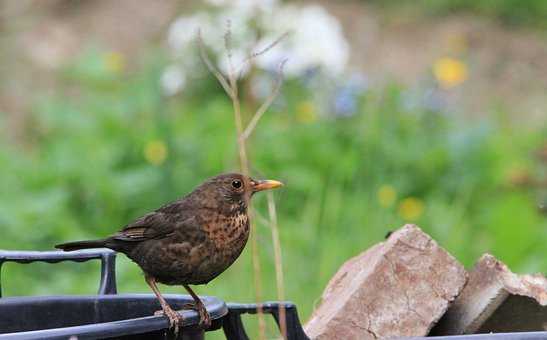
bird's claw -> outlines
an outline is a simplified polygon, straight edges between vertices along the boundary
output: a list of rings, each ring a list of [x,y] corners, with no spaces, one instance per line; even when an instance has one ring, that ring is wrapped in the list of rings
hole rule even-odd
[[[204,305],[200,303],[190,302],[182,305],[181,308],[183,310],[193,310],[197,312],[198,312],[199,317],[199,321],[198,326],[202,329],[208,329],[211,325],[211,319]]]
[[[183,324],[183,317],[178,313],[171,309],[167,310],[160,310],[155,312],[154,315],[163,315],[167,316],[169,321],[170,329],[173,329],[175,336],[177,336],[179,332],[179,326],[180,328]]]
[[[211,325],[211,319],[207,310],[203,307],[197,310],[200,318],[198,326],[202,329],[208,329]]]

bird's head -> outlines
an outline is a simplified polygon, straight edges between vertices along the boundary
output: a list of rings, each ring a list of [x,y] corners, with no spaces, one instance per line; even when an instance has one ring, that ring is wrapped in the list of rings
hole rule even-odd
[[[281,182],[273,180],[256,180],[250,177],[241,174],[233,173],[219,175],[208,180],[200,187],[200,191],[211,199],[214,199],[222,205],[231,206],[236,209],[246,209],[250,200],[254,193],[265,190],[277,188],[283,186]]]

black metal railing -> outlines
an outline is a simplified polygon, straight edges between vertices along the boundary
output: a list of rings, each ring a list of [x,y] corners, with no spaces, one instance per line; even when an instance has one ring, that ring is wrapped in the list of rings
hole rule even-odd
[[[161,339],[170,338],[166,318],[152,316],[157,300],[151,295],[117,294],[117,290],[115,270],[116,252],[108,249],[91,249],[70,252],[56,251],[12,251],[0,250],[0,309],[4,308],[12,316],[17,314],[19,310],[33,311],[42,317],[38,320],[26,320],[18,332],[17,319],[3,320],[7,329],[3,333],[0,326],[0,339],[48,339],[62,338],[71,335],[98,338],[115,336],[119,338],[121,334],[140,334],[147,339]],[[8,297],[2,298],[2,283],[1,276],[3,264],[7,262],[25,263],[40,262],[55,263],[63,261],[83,262],[96,259],[101,260],[101,275],[98,296]],[[242,314],[257,314],[258,304],[249,304],[225,303],[221,300],[211,297],[204,297],[206,306],[214,320],[212,330],[222,328],[228,340],[249,340],[242,321]],[[290,302],[267,302],[260,305],[264,313],[271,315],[280,326],[280,308],[285,307],[286,340],[309,340],[302,328],[295,305]],[[196,330],[193,324],[197,324],[197,314],[193,311],[182,311],[189,324],[184,332],[187,339],[202,339],[203,333]],[[182,300],[191,298],[183,295],[173,296],[165,296],[175,305],[182,304]],[[108,321],[90,321],[93,313],[98,313]],[[78,315],[61,309],[77,309],[81,311]],[[48,313],[52,306],[58,309],[56,313]],[[58,320],[59,315],[68,315],[67,319]],[[130,311],[126,308],[128,304],[132,306]],[[113,323],[107,320],[120,320]]]
[[[287,340],[303,340],[308,339],[302,328],[298,315],[296,306],[290,302],[267,302],[260,305],[263,313],[272,315],[280,329],[280,310],[283,306],[285,310],[285,314],[286,336]],[[223,329],[227,339],[230,340],[248,340],[249,338],[245,331],[241,317],[244,314],[256,314],[258,311],[258,304],[248,304],[228,303],[228,313],[223,320]]]
[[[23,264],[35,262],[57,263],[63,261],[84,262],[97,259],[101,259],[101,276],[98,295],[117,294],[116,278],[115,274],[116,252],[108,249],[87,249],[73,252],[53,251],[20,251],[0,250],[0,299],[2,296],[2,283],[1,279],[2,267],[4,263],[9,262],[23,263]]]

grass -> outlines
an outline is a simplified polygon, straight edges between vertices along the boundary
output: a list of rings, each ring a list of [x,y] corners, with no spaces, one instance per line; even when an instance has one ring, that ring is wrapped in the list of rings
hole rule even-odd
[[[344,261],[383,239],[386,233],[408,222],[417,223],[468,267],[484,252],[491,252],[516,271],[547,272],[544,244],[547,240],[547,220],[536,208],[543,189],[516,185],[523,176],[541,176],[546,167],[532,153],[546,143],[547,122],[538,122],[535,127],[515,125],[501,112],[490,119],[466,123],[454,116],[405,103],[406,89],[396,85],[370,90],[359,95],[357,112],[352,117],[325,116],[315,107],[308,90],[297,80],[288,81],[274,110],[263,117],[247,148],[253,163],[252,174],[283,180],[287,186],[275,195],[283,254],[286,297],[297,303],[303,321],[309,316],[327,281]],[[101,52],[89,52],[65,72],[57,95],[43,97],[38,94],[31,96],[34,105],[22,140],[9,144],[7,137],[0,146],[0,227],[3,232],[0,249],[51,249],[55,243],[78,239],[93,238],[112,233],[132,219],[189,191],[204,179],[224,171],[239,169],[231,103],[212,78],[202,78],[181,97],[165,98],[157,87],[162,58],[153,58],[130,74],[106,68]],[[94,293],[98,285],[98,264],[64,264],[53,267],[46,264],[6,265],[2,283],[6,295]],[[247,248],[239,260],[227,271],[209,285],[196,288],[200,294],[218,295],[228,301],[253,302],[251,252]],[[257,240],[260,251],[264,300],[276,300],[274,254],[269,227],[257,223]],[[120,255],[118,281],[121,292],[149,292],[138,268]],[[266,197],[257,195],[255,205],[261,215],[268,216]],[[0,118],[2,136],[10,135],[5,113]],[[182,288],[166,287],[162,291],[182,293]]]

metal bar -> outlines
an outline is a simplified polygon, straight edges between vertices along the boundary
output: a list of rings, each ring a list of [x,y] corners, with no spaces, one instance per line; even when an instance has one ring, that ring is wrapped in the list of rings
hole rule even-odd
[[[112,251],[103,253],[101,259],[101,279],[98,294],[102,295],[117,294],[116,273],[115,269],[116,261],[116,252]]]
[[[0,259],[0,298],[2,298],[2,279],[1,281],[2,275],[2,266],[4,262],[4,261]]]
[[[279,327],[279,309],[280,305],[284,305],[286,313],[287,336],[287,340],[309,340],[302,327],[299,319],[296,306],[290,302],[266,302],[260,305],[264,313],[272,315]],[[242,314],[257,314],[257,304],[245,304],[227,303],[229,311],[227,318],[227,324],[223,325],[224,331],[228,339],[241,339],[246,340],[248,339],[241,319]]]
[[[109,249],[86,249],[71,252],[55,251],[18,251],[0,250],[0,276],[2,267],[5,262],[14,262],[24,264],[34,262],[40,262],[55,263],[65,261],[83,262],[95,259],[101,259],[101,275],[100,286],[98,292],[99,295],[110,294],[116,294],[117,290],[115,271],[115,264],[116,252]],[[2,296],[1,275],[0,277],[0,299]]]
[[[229,312],[222,320],[222,326],[225,336],[227,340],[250,340],[246,332],[243,324],[241,318],[241,314],[234,312]]]

